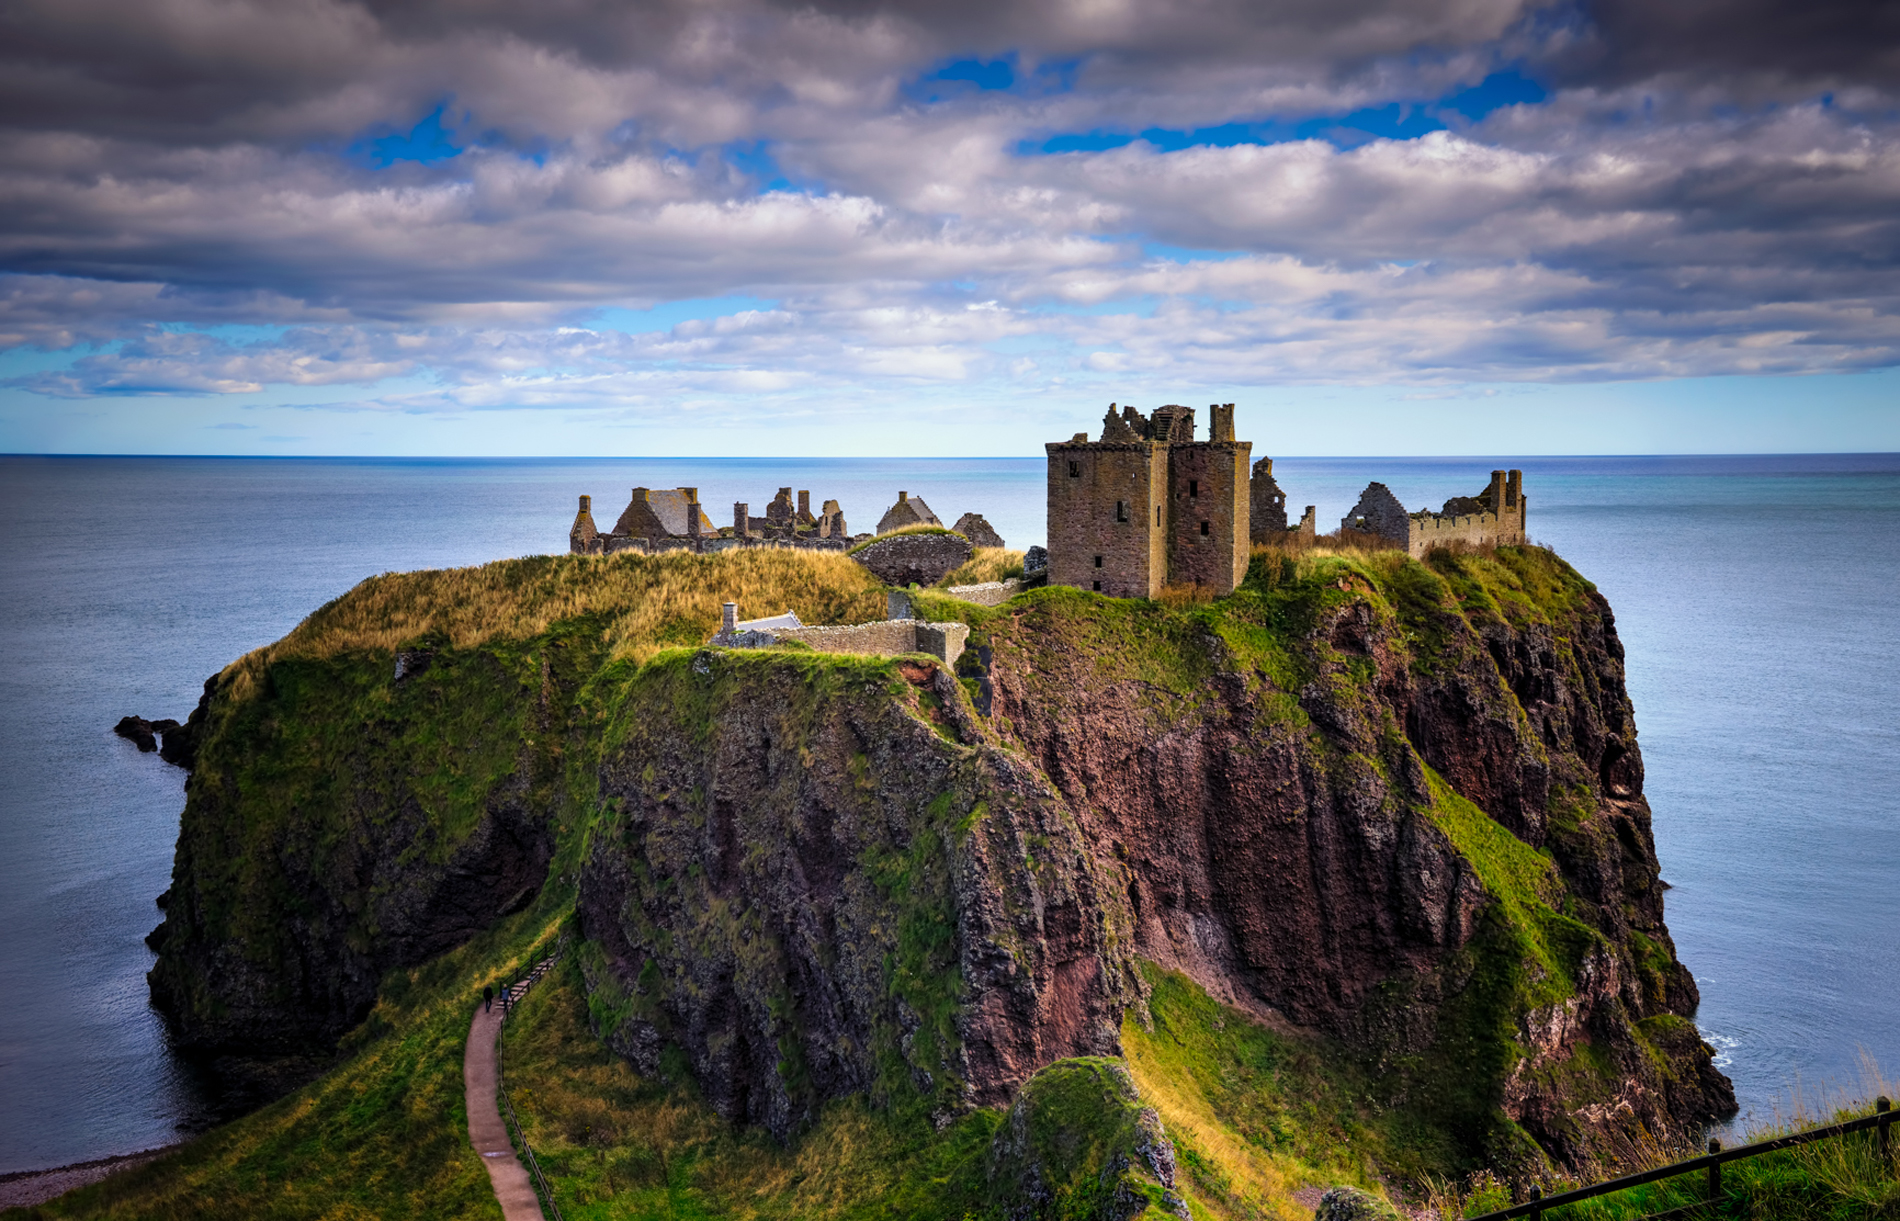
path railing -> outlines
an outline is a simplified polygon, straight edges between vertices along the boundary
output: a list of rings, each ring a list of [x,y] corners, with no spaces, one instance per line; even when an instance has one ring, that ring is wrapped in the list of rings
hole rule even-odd
[[[1705,1155],[1546,1197],[1533,1185],[1528,1202],[1481,1215],[1471,1221],[1510,1221],[1519,1217],[1541,1221],[1547,1211],[1681,1175],[1703,1172],[1705,1176],[1705,1199],[1645,1216],[1641,1221],[1659,1221],[1705,1212],[1713,1216],[1722,1204],[1722,1166],[1731,1162],[1874,1129],[1881,1166],[1892,1167],[1892,1127],[1897,1115],[1885,1096],[1878,1098],[1874,1115],[1723,1150],[1719,1140],[1711,1139]]]
[[[503,1063],[503,1032],[514,1007],[525,994],[548,973],[564,951],[567,943],[564,938],[552,953],[532,967],[527,975],[503,988],[499,999],[502,1005],[502,1017],[496,1028],[496,1056],[497,1088],[506,1121],[512,1135],[519,1144],[533,1181],[545,1207],[546,1215],[554,1221],[564,1221],[551,1189],[512,1108],[505,1082]]]

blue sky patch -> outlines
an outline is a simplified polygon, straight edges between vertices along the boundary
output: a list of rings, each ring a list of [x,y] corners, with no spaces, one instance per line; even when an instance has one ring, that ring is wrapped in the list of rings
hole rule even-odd
[[[406,133],[394,133],[372,138],[366,134],[350,146],[350,154],[377,168],[387,168],[398,163],[406,162],[426,165],[439,163],[459,155],[465,148],[456,144],[442,122],[448,104],[445,100]]]
[[[616,307],[602,310],[588,318],[583,324],[595,330],[611,330],[631,334],[663,332],[684,321],[713,319],[750,311],[776,310],[778,302],[747,296],[722,297],[689,299],[663,303],[645,310],[636,310]]]
[[[1079,59],[1045,61],[1026,71],[1015,52],[995,59],[965,58],[947,61],[904,87],[904,94],[916,103],[933,104],[982,92],[1008,92],[1025,96],[1044,96],[1072,91],[1081,63]]]
[[[1513,70],[1489,75],[1478,84],[1449,94],[1435,102],[1397,101],[1344,114],[1312,117],[1296,121],[1272,118],[1254,121],[1237,121],[1188,129],[1152,127],[1135,132],[1105,128],[1082,132],[1059,133],[1043,139],[1020,141],[1016,151],[1021,155],[1108,151],[1141,140],[1166,153],[1190,148],[1272,144],[1317,139],[1347,150],[1377,139],[1408,140],[1448,128],[1447,117],[1475,121],[1507,105],[1542,103],[1549,95],[1542,86]]]

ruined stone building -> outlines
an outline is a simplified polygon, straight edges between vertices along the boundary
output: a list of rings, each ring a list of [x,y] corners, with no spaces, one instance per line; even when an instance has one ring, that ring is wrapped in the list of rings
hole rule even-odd
[[[745,501],[733,504],[733,525],[716,528],[700,503],[696,487],[659,490],[635,487],[629,503],[610,532],[600,533],[591,514],[591,496],[580,495],[579,509],[568,537],[572,554],[611,554],[620,550],[661,551],[679,550],[716,551],[738,546],[768,543],[840,551],[869,536],[851,537],[837,500],[826,501],[820,514],[811,513],[809,491],[799,491],[795,502],[791,487],[780,488],[763,517],[752,517]]]
[[[1132,407],[1109,408],[1098,442],[1080,432],[1068,441],[1047,443],[1048,581],[1123,597],[1153,597],[1166,583],[1197,584],[1225,595],[1244,578],[1252,545],[1250,468],[1251,443],[1234,440],[1233,404],[1210,406],[1209,440],[1195,441],[1194,409],[1176,405],[1162,406],[1146,417]]]
[[[942,526],[942,522],[922,499],[909,496],[908,492],[899,490],[897,502],[881,517],[876,534],[882,535],[911,526]]]
[[[1352,510],[1342,519],[1341,528],[1377,535],[1408,551],[1413,558],[1421,558],[1429,548],[1461,543],[1476,546],[1516,545],[1526,542],[1527,500],[1522,489],[1521,470],[1493,470],[1488,486],[1476,495],[1449,498],[1439,511],[1424,510],[1408,513],[1386,485],[1376,482],[1369,484]]]

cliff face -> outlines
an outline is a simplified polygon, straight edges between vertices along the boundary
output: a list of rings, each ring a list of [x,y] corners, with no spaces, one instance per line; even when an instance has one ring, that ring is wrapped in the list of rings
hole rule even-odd
[[[608,1038],[645,1076],[662,1073],[664,1047],[680,1046],[705,1096],[726,1116],[786,1135],[826,1099],[866,1091],[887,1100],[916,1090],[943,1114],[1003,1102],[1033,1070],[1058,1058],[1118,1052],[1121,1014],[1140,986],[1128,949],[1125,912],[1100,890],[1097,865],[1066,805],[1029,766],[989,742],[949,673],[928,664],[710,650],[649,665],[618,694],[600,774],[603,810],[582,875],[579,916],[597,951],[584,960]]]
[[[393,671],[388,655],[279,663],[261,670],[239,663],[211,681],[189,725],[193,754],[166,918],[152,938],[160,957],[149,977],[154,1001],[171,1019],[183,1048],[205,1054],[269,1055],[323,1050],[368,1014],[384,971],[420,962],[462,942],[535,897],[555,846],[548,792],[563,700],[550,698],[557,678],[536,651],[498,650],[464,654],[421,648],[405,651]]]
[[[1496,1156],[1509,1156],[1512,1134],[1492,1121],[1502,1113],[1557,1159],[1575,1163],[1635,1130],[1675,1134],[1734,1104],[1689,1021],[1697,994],[1668,937],[1621,650],[1608,603],[1547,552],[1505,550],[1495,558],[1338,567],[1327,581],[1257,570],[1254,590],[1194,616],[1173,616],[1133,603],[1105,616],[1081,597],[1060,593],[992,621],[966,669],[987,688],[997,726],[1067,797],[1103,872],[1127,898],[1137,956],[1180,970],[1227,1002],[1327,1031],[1380,1060],[1398,1098],[1409,1099]]]
[[[993,611],[919,594],[919,615],[972,623],[971,646],[954,675],[928,663],[771,650],[674,649],[639,665],[610,659],[602,620],[558,617],[531,639],[452,648],[420,631],[393,655],[372,650],[232,668],[192,721],[196,758],[154,988],[190,1044],[213,1049],[323,1045],[367,1012],[382,970],[421,961],[528,901],[576,904],[595,1028],[646,1077],[691,1077],[724,1116],[789,1136],[830,1099],[855,1093],[937,1118],[1008,1103],[1035,1072],[1059,1058],[1120,1055],[1122,1022],[1147,1020],[1143,960],[1183,973],[1210,994],[1370,1070],[1380,1108],[1408,1112],[1468,1162],[1583,1161],[1637,1130],[1668,1134],[1733,1105],[1690,1021],[1695,988],[1668,940],[1622,658],[1608,605],[1548,552],[1502,548],[1495,557],[1259,559],[1241,591],[1209,606],[1114,600],[1061,588],[1030,592]],[[622,561],[537,561],[572,586]]]

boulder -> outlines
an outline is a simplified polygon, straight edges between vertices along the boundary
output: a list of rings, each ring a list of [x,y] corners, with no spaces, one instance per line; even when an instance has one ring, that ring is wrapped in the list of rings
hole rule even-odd
[[[967,562],[974,550],[969,540],[956,533],[911,533],[880,537],[852,553],[852,557],[888,585],[903,587],[914,583],[924,587],[934,585],[950,572]]]
[[[1399,1215],[1392,1205],[1377,1197],[1356,1188],[1340,1186],[1329,1189],[1322,1197],[1315,1214],[1315,1221],[1399,1221]]]
[[[974,546],[1002,548],[1006,544],[984,517],[975,513],[967,512],[960,517],[952,528],[957,533],[964,535]]]

